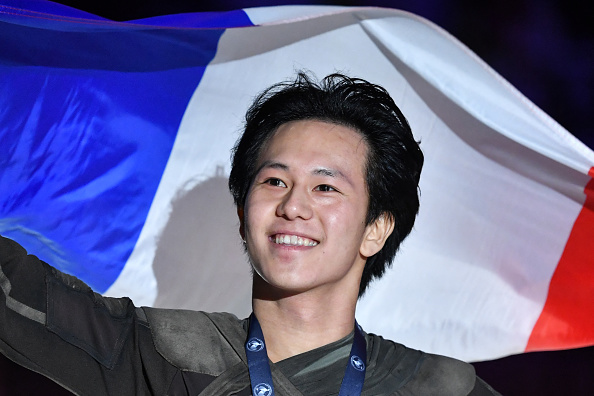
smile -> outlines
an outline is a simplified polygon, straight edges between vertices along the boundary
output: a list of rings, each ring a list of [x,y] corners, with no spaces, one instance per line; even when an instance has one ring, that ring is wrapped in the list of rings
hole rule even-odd
[[[272,236],[271,235],[271,239],[274,243],[279,244],[291,246],[315,246],[319,243],[314,240],[300,236],[283,234],[277,234]]]

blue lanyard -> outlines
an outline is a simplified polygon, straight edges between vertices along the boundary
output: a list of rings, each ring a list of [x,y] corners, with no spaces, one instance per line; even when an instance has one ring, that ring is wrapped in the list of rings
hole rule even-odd
[[[263,335],[260,324],[252,312],[249,322],[248,338],[245,347],[247,357],[249,374],[251,383],[253,396],[274,396],[274,391],[271,372],[268,361],[268,357]],[[355,326],[354,337],[349,359],[341,385],[339,396],[360,396],[365,377],[366,363],[366,342],[359,325],[355,321]]]

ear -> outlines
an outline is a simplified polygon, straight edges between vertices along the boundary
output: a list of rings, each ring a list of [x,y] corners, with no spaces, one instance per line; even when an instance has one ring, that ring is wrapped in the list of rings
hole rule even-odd
[[[371,224],[366,227],[364,237],[360,249],[360,254],[367,258],[372,256],[382,249],[388,237],[390,236],[394,229],[394,221],[393,217],[386,213],[384,213]]]
[[[243,240],[245,241],[245,228],[244,215],[244,211],[243,207],[237,207],[237,213],[239,220],[239,232],[242,239]]]

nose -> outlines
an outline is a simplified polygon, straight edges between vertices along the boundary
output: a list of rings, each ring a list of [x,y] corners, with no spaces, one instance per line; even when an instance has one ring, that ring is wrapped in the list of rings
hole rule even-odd
[[[299,218],[306,220],[311,218],[313,214],[313,209],[312,207],[311,198],[307,192],[294,186],[286,194],[278,206],[276,212],[277,216],[292,220]]]

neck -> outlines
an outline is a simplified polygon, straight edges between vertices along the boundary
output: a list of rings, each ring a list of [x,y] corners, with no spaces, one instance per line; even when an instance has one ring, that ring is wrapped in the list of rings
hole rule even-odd
[[[263,289],[270,290],[270,286],[254,273],[253,310],[261,325],[265,340],[269,359],[274,362],[326,345],[345,337],[353,331],[354,327],[357,296],[342,292],[335,295],[322,294],[318,296],[314,293],[301,293],[271,297],[269,292],[264,297],[257,291]]]

